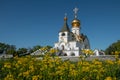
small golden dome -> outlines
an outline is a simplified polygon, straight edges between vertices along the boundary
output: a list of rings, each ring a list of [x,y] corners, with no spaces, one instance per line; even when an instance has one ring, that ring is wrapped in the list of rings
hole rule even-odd
[[[67,13],[65,13],[64,21],[67,21]]]
[[[72,22],[72,27],[80,27],[80,20],[76,19],[75,18]]]
[[[64,17],[64,21],[67,21],[67,17]]]

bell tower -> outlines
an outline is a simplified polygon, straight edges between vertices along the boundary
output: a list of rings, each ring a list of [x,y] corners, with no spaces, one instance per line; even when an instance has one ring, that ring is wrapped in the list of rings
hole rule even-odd
[[[80,35],[80,20],[78,18],[77,20],[78,8],[75,8],[73,9],[74,13],[74,18],[72,22],[72,32],[77,35]]]
[[[70,31],[69,27],[67,23],[67,14],[65,14],[64,20],[64,24],[62,28],[59,33],[59,42],[68,42],[70,40],[70,36],[69,35]]]

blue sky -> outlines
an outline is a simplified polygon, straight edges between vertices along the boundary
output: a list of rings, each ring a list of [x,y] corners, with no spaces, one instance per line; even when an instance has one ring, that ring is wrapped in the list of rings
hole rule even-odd
[[[90,41],[91,47],[93,49],[97,48],[98,49],[105,49],[112,43],[118,40],[120,40],[120,0],[0,0],[0,42],[3,42],[9,44],[16,45],[17,48],[24,47],[29,48],[27,47],[32,47],[36,45],[39,45],[44,46],[49,45],[53,46],[55,41],[56,43],[58,40],[58,33],[62,27],[63,26],[63,22],[64,14],[67,13],[68,20],[68,24],[71,30],[71,22],[74,18],[73,13],[73,8],[77,7],[79,8],[78,17],[80,19],[81,23],[81,31],[82,33],[87,35]]]

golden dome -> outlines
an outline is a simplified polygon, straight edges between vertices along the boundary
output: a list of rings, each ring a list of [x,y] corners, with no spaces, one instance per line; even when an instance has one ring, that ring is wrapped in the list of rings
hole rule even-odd
[[[72,22],[72,27],[80,27],[80,20],[76,19],[75,18]]]
[[[67,17],[64,17],[64,21],[67,21]]]

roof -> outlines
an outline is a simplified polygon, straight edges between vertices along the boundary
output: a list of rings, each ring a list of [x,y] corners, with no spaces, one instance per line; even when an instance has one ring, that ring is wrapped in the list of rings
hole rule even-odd
[[[67,20],[64,20],[64,24],[61,30],[60,31],[60,32],[64,32],[65,31],[70,32],[69,25],[68,27]]]

